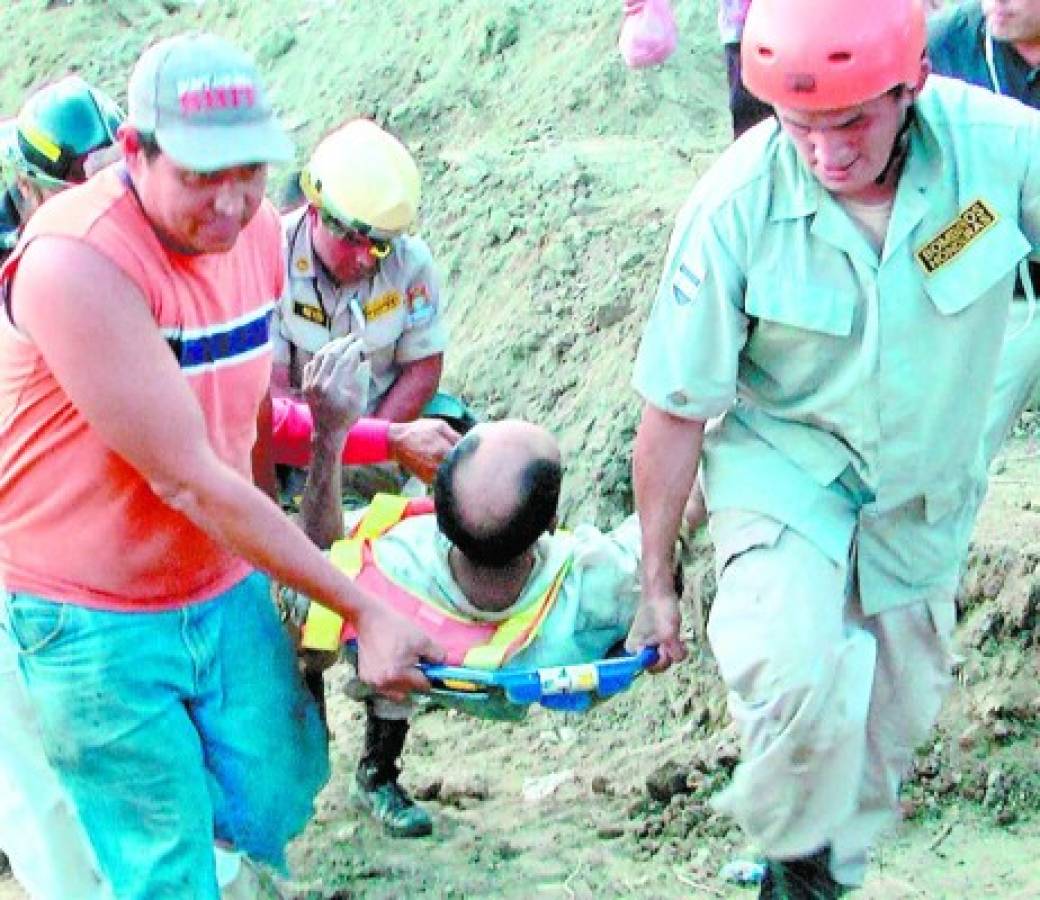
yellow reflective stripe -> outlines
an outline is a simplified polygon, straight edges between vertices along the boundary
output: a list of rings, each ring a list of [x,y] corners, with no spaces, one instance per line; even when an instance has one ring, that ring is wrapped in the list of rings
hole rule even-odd
[[[335,542],[330,551],[330,560],[341,572],[355,579],[361,571],[363,558],[363,547],[365,540],[377,537],[399,522],[404,514],[409,499],[386,494],[378,494],[360,519],[352,537]],[[335,651],[339,646],[343,622],[339,615],[312,601],[309,607],[302,634],[301,643],[304,648],[309,649]]]
[[[363,558],[363,547],[365,540],[378,537],[403,519],[409,498],[386,494],[377,494],[359,521],[352,537],[335,542],[330,551],[330,560],[341,572],[355,579],[361,571]],[[343,622],[341,616],[312,601],[309,607],[303,630],[301,641],[303,648],[332,651],[338,649]]]
[[[362,558],[363,539],[357,538],[347,538],[335,542],[330,549],[330,560],[337,569],[352,578],[357,577],[362,567]]]
[[[558,595],[572,559],[568,557],[539,602],[501,623],[490,640],[484,644],[470,649],[464,658],[463,665],[485,670],[499,669],[507,659],[507,654],[512,655],[527,647],[535,637],[539,628]]]
[[[333,651],[338,649],[343,622],[342,617],[317,603],[311,601],[302,631],[301,644],[306,649]],[[355,538],[336,541],[330,550],[330,561],[341,571],[353,578],[359,574],[361,569],[363,540]]]
[[[484,644],[471,648],[465,655],[463,665],[485,670],[499,669],[507,659],[530,644],[555,601],[571,564],[572,557],[568,557],[539,601],[499,624],[493,636]],[[330,551],[330,561],[342,572],[353,578],[358,576],[362,567],[364,543],[386,532],[403,518],[409,498],[378,493],[357,524],[352,537],[335,542]],[[303,627],[302,646],[308,649],[332,651],[338,649],[343,620],[339,615],[312,601]],[[472,621],[439,607],[424,598],[417,598],[439,610],[446,617],[465,622]],[[410,590],[404,585],[397,585],[404,590]]]
[[[376,494],[366,511],[358,522],[353,533],[353,538],[374,538],[380,536],[402,520],[410,498],[396,495],[384,494]]]
[[[19,120],[18,129],[29,143],[53,163],[58,161],[62,152],[61,147],[55,143],[32,122]]]
[[[343,620],[339,615],[312,600],[310,604],[301,637],[301,646],[306,649],[328,651],[335,651],[339,649]]]

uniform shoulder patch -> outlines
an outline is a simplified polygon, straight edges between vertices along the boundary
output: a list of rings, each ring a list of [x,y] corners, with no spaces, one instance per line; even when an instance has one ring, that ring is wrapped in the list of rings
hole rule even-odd
[[[998,214],[981,199],[977,199],[960,211],[954,220],[915,253],[926,274],[930,275],[953,260],[999,220]]]
[[[430,292],[429,288],[425,282],[419,282],[410,286],[406,292],[406,296],[410,306],[429,302],[430,298]]]
[[[314,306],[303,303],[299,301],[294,301],[293,308],[294,314],[310,322],[326,328],[330,326],[330,318],[320,306]]]
[[[686,305],[692,302],[702,283],[702,279],[689,268],[685,262],[680,262],[672,279],[672,291],[675,302],[680,305]]]
[[[434,318],[436,311],[436,305],[431,296],[431,292],[427,284],[422,281],[413,285],[407,290],[406,297],[408,308],[408,328],[417,328],[429,324]]]

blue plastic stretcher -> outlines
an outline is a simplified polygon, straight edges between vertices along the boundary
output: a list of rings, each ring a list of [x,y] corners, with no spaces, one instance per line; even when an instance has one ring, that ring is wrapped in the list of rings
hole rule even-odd
[[[637,654],[612,657],[587,663],[531,669],[504,669],[488,671],[469,667],[426,664],[419,666],[434,687],[430,694],[434,698],[474,701],[485,695],[488,699],[503,697],[511,704],[524,707],[536,702],[547,709],[570,712],[584,712],[595,702],[608,698],[629,688],[636,677],[656,662],[658,657],[657,648],[645,648]]]

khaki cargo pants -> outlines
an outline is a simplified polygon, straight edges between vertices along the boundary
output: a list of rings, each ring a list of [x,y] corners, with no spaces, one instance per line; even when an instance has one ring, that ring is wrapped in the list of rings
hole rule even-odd
[[[862,613],[850,564],[836,564],[796,531],[767,516],[740,510],[721,510],[711,515],[710,527],[716,550],[718,592],[709,619],[708,636],[729,693],[729,709],[742,734],[742,759],[729,786],[715,799],[716,808],[734,817],[769,858],[797,858],[830,844],[832,876],[849,886],[862,883],[868,850],[881,829],[897,819],[899,782],[910,765],[915,748],[928,736],[951,680],[950,642],[955,620],[953,596],[942,596],[867,617]]]

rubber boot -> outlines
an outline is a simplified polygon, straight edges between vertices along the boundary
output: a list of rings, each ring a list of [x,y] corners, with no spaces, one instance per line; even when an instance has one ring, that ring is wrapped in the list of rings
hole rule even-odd
[[[811,855],[791,860],[767,860],[766,874],[760,887],[759,900],[836,900],[845,894],[848,888],[835,880],[830,874],[829,865],[830,851],[828,846]]]
[[[393,837],[418,837],[432,834],[432,821],[428,813],[414,802],[398,782],[400,771],[397,761],[403,749],[410,723],[404,719],[381,719],[375,713],[371,703],[366,702],[366,721],[364,749],[357,769],[352,796],[356,804],[382,823],[384,830]]]

